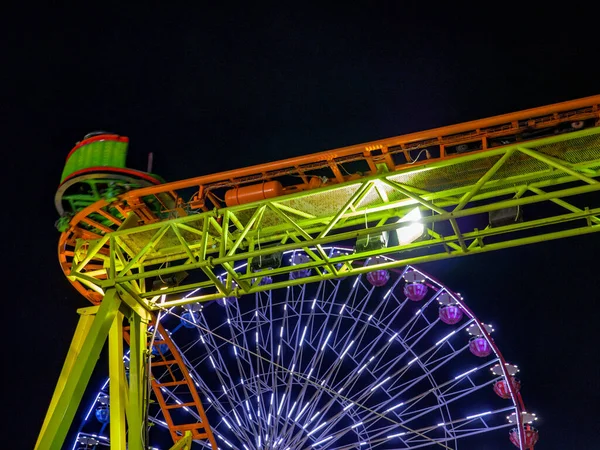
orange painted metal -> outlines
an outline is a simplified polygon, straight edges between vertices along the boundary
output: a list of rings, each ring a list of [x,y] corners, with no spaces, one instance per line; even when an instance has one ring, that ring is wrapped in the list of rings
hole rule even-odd
[[[153,341],[153,347],[157,354],[151,361],[150,366],[151,383],[153,392],[161,409],[172,438],[175,443],[184,437],[185,431],[191,431],[193,440],[207,440],[213,450],[217,450],[217,445],[202,404],[194,381],[190,375],[188,370],[178,349],[163,326],[159,324],[157,328],[161,338]],[[176,422],[171,412],[182,408],[194,412],[200,417],[200,421]],[[173,401],[172,397],[166,396],[161,389],[174,386],[178,390],[176,394],[190,401],[178,403]],[[129,345],[130,339],[128,331],[129,327],[124,327],[124,339]],[[167,345],[169,352],[164,354],[159,350],[163,343]],[[156,378],[159,369],[162,373],[160,383]],[[181,416],[188,417],[193,417],[189,412]]]
[[[283,185],[278,181],[270,181],[259,184],[235,188],[228,190],[225,194],[225,202],[227,206],[233,206],[276,197],[283,195],[284,191]]]
[[[120,198],[127,199],[132,196],[143,196],[193,187],[234,186],[271,179],[281,175],[293,175],[302,176],[304,171],[330,167],[335,182],[346,181],[349,175],[343,175],[340,170],[341,163],[364,161],[372,168],[370,172],[363,173],[364,176],[372,175],[375,164],[385,163],[389,171],[400,170],[404,164],[394,164],[390,155],[403,152],[407,163],[414,164],[409,152],[433,145],[454,145],[458,143],[469,142],[485,138],[512,135],[521,131],[549,127],[569,120],[576,121],[594,118],[600,125],[600,94],[579,99],[463,123],[399,136],[282,160],[164,184],[140,189],[125,194]],[[436,160],[451,159],[454,155],[441,154]]]

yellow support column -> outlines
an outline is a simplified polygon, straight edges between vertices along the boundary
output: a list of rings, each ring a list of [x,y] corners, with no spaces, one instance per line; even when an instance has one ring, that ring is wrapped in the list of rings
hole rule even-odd
[[[145,403],[144,398],[149,396],[149,389],[147,386],[148,381],[145,375],[147,371],[147,328],[150,317],[149,314],[143,318],[135,312],[132,312],[129,319],[130,325],[130,367],[128,417],[129,422],[128,443],[128,450],[144,450],[143,439],[146,433],[145,412]]]
[[[41,437],[45,432],[51,416],[50,412],[54,410],[59,399],[64,389],[67,380],[75,361],[81,350],[84,340],[88,333],[91,327],[98,308],[96,305],[91,307],[84,308],[77,310],[80,317],[69,350],[62,369],[52,398],[43,424],[36,444],[36,448],[39,446]]]
[[[118,313],[113,323],[109,333],[109,371],[110,383],[109,387],[110,401],[110,446],[111,450],[126,450],[126,419],[125,415],[126,405],[127,381],[125,376],[123,358],[123,313]]]
[[[117,294],[115,289],[109,289],[91,322],[84,314],[81,319],[67,356],[54,396],[35,447],[36,450],[60,450],[63,444],[97,361],[118,311],[121,301]]]

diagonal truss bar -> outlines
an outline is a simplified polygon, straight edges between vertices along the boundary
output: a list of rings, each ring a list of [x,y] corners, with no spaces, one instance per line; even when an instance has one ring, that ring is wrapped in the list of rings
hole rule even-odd
[[[147,243],[129,262],[122,270],[119,274],[121,276],[129,271],[136,263],[141,261],[151,248],[153,248],[170,228],[170,225],[162,225],[156,233]]]
[[[192,262],[196,262],[196,259],[191,250],[182,236],[180,231],[179,230],[178,224],[171,224],[171,228],[174,233],[182,246],[184,249],[189,259],[185,262],[187,263]]]
[[[439,214],[443,214],[447,212],[441,208],[436,206],[430,202],[424,199],[423,196],[415,194],[411,192],[403,186],[398,183],[387,178],[382,179],[383,182],[407,197],[410,198],[416,202],[421,204],[427,208]]]
[[[533,158],[543,162],[574,177],[583,181],[590,184],[595,184],[599,182],[592,178],[586,176],[580,173],[579,171],[572,169],[566,165],[564,161],[557,160],[557,159],[525,147],[518,147],[519,151]]]
[[[301,236],[306,240],[312,240],[312,236],[298,225],[298,224],[282,211],[278,209],[275,205],[269,205],[270,209],[274,212],[286,222],[292,226],[297,232]],[[331,272],[337,273],[336,269],[327,261],[327,257],[320,246],[318,244],[316,248],[320,255],[316,255],[309,246],[302,246],[301,248],[315,261],[325,261],[325,264],[327,264]],[[297,237],[292,235],[290,238],[294,243],[300,244],[303,242]],[[300,264],[299,267],[303,267]]]
[[[244,228],[239,236],[236,240],[227,254],[228,257],[234,254],[246,237],[249,231],[254,227],[257,222],[260,227],[260,218],[264,213],[267,206],[264,205],[256,209],[256,210]]]
[[[552,199],[551,201],[556,204],[574,213],[582,213],[586,214],[586,219],[590,220],[598,224],[600,223],[600,218],[596,216],[589,216],[587,213],[590,211],[583,210],[563,200],[559,199]],[[547,193],[542,190],[531,185],[528,189],[538,195],[543,195]]]
[[[325,236],[331,231],[346,212],[350,208],[354,209],[354,205],[359,203],[362,198],[367,195],[374,185],[373,181],[367,181],[360,186],[356,191],[339,210],[319,234],[316,238],[320,238]]]
[[[490,180],[492,176],[498,172],[498,171],[506,162],[513,154],[515,150],[514,148],[510,148],[475,184],[471,190],[463,195],[460,200],[458,204],[454,209],[455,212],[460,210],[464,208],[473,197],[479,192],[481,188],[486,182]]]

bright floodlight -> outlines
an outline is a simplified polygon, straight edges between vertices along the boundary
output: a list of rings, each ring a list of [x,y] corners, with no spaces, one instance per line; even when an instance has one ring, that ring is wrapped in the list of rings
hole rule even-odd
[[[422,218],[419,207],[416,207],[399,220],[398,223],[402,224],[406,223],[406,225],[401,225],[396,231],[398,238],[398,245],[405,245],[410,243],[421,237],[424,232],[424,225],[418,221]]]

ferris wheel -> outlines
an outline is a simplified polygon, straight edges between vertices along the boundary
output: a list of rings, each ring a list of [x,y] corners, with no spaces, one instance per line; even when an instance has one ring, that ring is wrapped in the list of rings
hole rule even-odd
[[[526,412],[521,396],[517,365],[506,362],[492,337],[493,326],[480,321],[471,311],[462,297],[417,267],[408,266],[398,271],[376,270],[362,275],[262,292],[241,299],[227,298],[212,302],[162,310],[158,319],[164,328],[155,333],[158,344],[153,347],[154,356],[168,360],[170,351],[180,355],[202,398],[206,414],[219,449],[300,449],[333,450],[355,449],[474,448],[483,436],[486,441],[511,442],[518,447],[524,438],[524,448],[533,448],[539,436],[533,425],[536,415]],[[103,432],[108,420],[106,383],[94,400],[73,446],[79,449],[102,447],[110,442]],[[163,395],[178,405],[185,405],[187,393],[181,386],[167,382],[174,369],[152,370]],[[157,403],[150,407],[150,419],[156,431],[168,429],[163,410]],[[285,253],[286,264],[302,263],[303,253]],[[290,273],[290,277],[309,277],[309,268]],[[197,415],[193,409],[183,406],[177,414]],[[207,441],[198,440],[194,446],[211,448]],[[345,253],[345,248],[328,248],[329,253]]]

